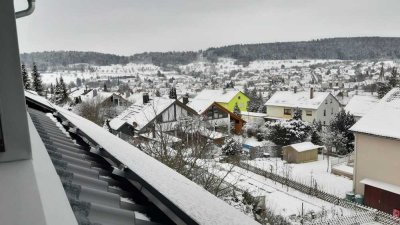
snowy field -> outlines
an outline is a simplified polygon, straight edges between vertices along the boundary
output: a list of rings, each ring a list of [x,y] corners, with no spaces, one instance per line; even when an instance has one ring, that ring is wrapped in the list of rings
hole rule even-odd
[[[284,161],[279,158],[271,158],[252,160],[246,161],[246,163],[264,170],[268,171],[272,171],[280,175],[284,175],[288,168],[291,171],[290,176],[292,179],[305,184],[311,185],[311,180],[314,179],[318,185],[318,189],[322,190],[331,194],[344,198],[346,193],[352,190],[353,181],[345,177],[335,175],[330,173],[330,167],[327,173],[328,164],[326,158],[322,160],[322,155],[319,155],[319,160],[314,162],[305,163],[299,164],[288,164]],[[334,157],[330,157],[330,159],[334,159]]]
[[[302,203],[303,204],[304,214],[314,214],[318,218],[324,215],[324,219],[345,216],[353,214],[354,210],[347,209],[308,195],[278,183],[264,177],[238,167],[234,167],[232,172],[226,177],[226,182],[233,184],[238,188],[242,190],[246,190],[254,196],[266,196],[266,207],[273,211],[274,214],[281,215],[292,220],[299,217],[301,214]],[[218,176],[223,177],[226,175],[226,171],[231,167],[231,164],[223,163],[218,164],[220,170],[208,170]]]

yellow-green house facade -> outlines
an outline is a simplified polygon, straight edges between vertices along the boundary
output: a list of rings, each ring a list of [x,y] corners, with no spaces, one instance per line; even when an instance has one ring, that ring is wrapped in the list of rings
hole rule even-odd
[[[245,94],[240,91],[239,90],[235,96],[229,101],[227,102],[216,102],[218,103],[230,111],[233,112],[235,105],[237,104],[241,112],[246,111],[247,111],[247,109],[248,103],[250,99]]]

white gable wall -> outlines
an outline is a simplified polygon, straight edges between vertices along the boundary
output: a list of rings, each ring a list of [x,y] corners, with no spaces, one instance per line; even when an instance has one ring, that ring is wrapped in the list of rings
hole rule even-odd
[[[322,121],[320,122],[324,125],[329,125],[330,122],[340,110],[340,105],[336,98],[329,94],[328,96],[322,104],[321,104],[316,112],[315,120],[318,121]],[[325,116],[324,114],[324,109],[326,112]]]
[[[162,113],[162,119],[161,126],[163,131],[170,131],[175,129],[176,121],[178,121],[182,118],[188,116],[188,111],[182,107],[174,103],[166,110]]]

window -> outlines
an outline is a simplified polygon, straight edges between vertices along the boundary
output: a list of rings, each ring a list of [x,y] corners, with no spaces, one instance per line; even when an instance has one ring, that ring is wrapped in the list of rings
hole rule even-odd
[[[323,116],[326,116],[326,109],[324,109],[323,114]]]
[[[214,119],[227,118],[228,116],[228,114],[219,110],[217,107],[213,106],[208,110],[207,115],[208,119],[210,120]]]
[[[326,125],[326,121],[323,121],[323,125]]]
[[[306,116],[312,116],[312,110],[306,110]]]
[[[213,118],[213,107],[211,108],[207,111],[207,118],[210,120],[214,119]]]
[[[238,96],[239,101],[241,98],[241,96]]]
[[[328,102],[329,101],[325,100],[325,104],[328,104]]]
[[[330,99],[330,103],[332,103],[332,99]]]
[[[291,115],[291,109],[284,109],[284,115]]]
[[[332,107],[331,109],[331,115],[335,114],[334,113],[334,111]]]
[[[1,120],[1,113],[0,116],[0,152],[5,152],[5,148],[3,134]]]

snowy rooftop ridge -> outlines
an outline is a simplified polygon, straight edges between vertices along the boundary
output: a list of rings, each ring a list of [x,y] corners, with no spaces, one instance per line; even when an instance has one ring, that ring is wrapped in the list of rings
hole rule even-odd
[[[296,93],[292,91],[278,91],[264,104],[267,106],[278,106],[296,108],[296,107],[300,108],[313,109],[318,109],[318,108],[330,94],[329,92],[314,92],[313,97],[314,98],[310,98],[310,92],[308,91],[302,92],[298,92]]]
[[[375,105],[379,102],[379,99],[375,96],[369,95],[371,96],[360,95],[356,95],[352,97],[348,103],[345,108],[345,111],[350,113],[355,116],[363,116],[368,113],[371,109],[373,109]]]
[[[376,106],[356,123],[350,130],[354,132],[364,133],[391,138],[400,139],[400,88],[394,88],[383,97]]]
[[[177,100],[173,99],[159,97],[151,100],[148,104],[138,103],[134,104],[129,107],[119,115],[110,121],[110,125],[112,129],[117,130],[125,123],[132,124],[134,121],[137,125],[136,129],[140,130],[150,122],[158,115],[166,109]]]

